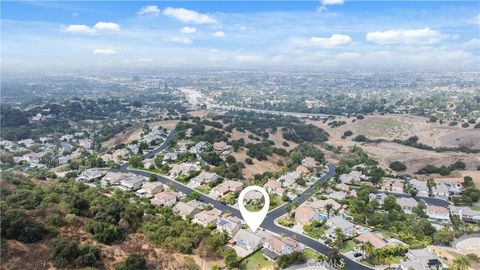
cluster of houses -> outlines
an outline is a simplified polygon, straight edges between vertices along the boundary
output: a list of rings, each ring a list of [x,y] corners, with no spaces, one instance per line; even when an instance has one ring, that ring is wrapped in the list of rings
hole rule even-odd
[[[383,182],[384,182],[384,190],[389,191],[395,193],[403,193],[408,188],[414,189],[418,192],[417,195],[419,196],[428,197],[429,195],[433,195],[433,197],[439,197],[437,198],[447,199],[451,196],[460,194],[466,189],[463,185],[459,183],[445,183],[445,182],[433,184],[430,190],[428,186],[427,181],[423,181],[415,179],[411,179],[405,180],[394,178],[385,178]]]
[[[81,156],[82,151],[86,151],[91,152],[93,140],[87,137],[86,132],[82,131],[64,135],[59,138],[55,138],[51,136],[47,136],[41,137],[36,140],[30,139],[25,139],[14,142],[7,140],[0,140],[0,147],[2,150],[2,154],[7,151],[13,153],[19,153],[13,157],[13,162],[26,168],[48,168],[54,166],[67,164],[69,162]]]
[[[165,140],[168,135],[167,131],[158,127],[157,129],[150,130],[150,131],[142,136],[139,140],[124,146],[125,147],[117,148],[113,149],[100,156],[105,162],[112,161],[119,164],[122,164],[128,161],[129,157],[135,154],[139,153],[140,144],[145,143],[150,149],[160,144]],[[147,159],[143,167],[149,168],[153,162],[152,160],[149,164]]]

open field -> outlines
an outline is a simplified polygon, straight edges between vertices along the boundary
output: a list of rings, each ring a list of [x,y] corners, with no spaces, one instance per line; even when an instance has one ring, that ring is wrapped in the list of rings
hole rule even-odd
[[[373,115],[352,123],[353,118],[339,117],[335,120],[342,120],[348,123],[334,129],[320,121],[306,121],[326,130],[331,135],[327,143],[338,146],[343,146],[343,151],[354,145],[359,145],[385,168],[389,167],[390,162],[398,160],[403,162],[408,166],[405,173],[413,174],[428,164],[439,166],[443,165],[447,166],[459,160],[466,164],[466,171],[454,171],[450,176],[431,175],[438,181],[462,181],[464,176],[468,175],[474,178],[476,185],[480,187],[480,171],[475,169],[480,163],[480,154],[468,154],[460,152],[439,152],[424,150],[389,142],[375,143],[360,143],[352,141],[353,137],[361,134],[370,139],[383,139],[388,140],[399,139],[403,140],[413,136],[419,136],[419,142],[435,147],[454,147],[465,146],[475,149],[480,149],[480,130],[471,128],[464,129],[458,125],[453,127],[436,123],[427,123],[427,118],[407,115]],[[328,160],[337,161],[342,155],[324,151]],[[346,130],[353,131],[353,136],[344,139],[341,138]],[[427,178],[422,175],[414,175],[418,178]]]
[[[245,163],[245,159],[249,157],[247,155],[245,150],[237,152],[233,152],[232,154],[236,159],[236,160],[240,162],[244,162],[244,163],[245,167],[242,171],[245,178],[249,178],[255,174],[261,174],[265,172],[272,171],[276,171],[282,167],[276,164],[279,160],[286,161],[286,159],[282,157],[275,154],[272,156],[268,157],[268,160],[264,160],[260,161],[253,159],[253,164],[250,165]]]
[[[390,114],[386,115],[379,115],[367,116],[364,120],[351,121],[355,118],[338,117],[334,120],[341,121],[346,121],[347,124],[334,128],[329,127],[326,123],[324,124],[320,121],[306,121],[323,128],[333,137],[341,137],[345,131],[350,130],[354,135],[364,135],[370,139],[381,139],[390,140],[397,139],[404,140],[412,136],[419,136],[419,142],[435,147],[456,147],[465,146],[474,149],[480,149],[479,130],[473,129],[472,125],[468,128],[462,128],[458,125],[452,127],[447,124],[432,123],[428,123],[427,118],[409,115],[403,115]]]
[[[141,138],[142,128],[143,130],[143,124],[137,122],[133,127],[129,128],[122,132],[117,134],[112,138],[102,143],[102,147],[108,148],[113,147],[118,144],[127,144],[133,141]],[[162,126],[163,128],[172,129],[176,126],[179,120],[167,120],[163,121],[159,121],[148,123],[151,129],[154,129]]]

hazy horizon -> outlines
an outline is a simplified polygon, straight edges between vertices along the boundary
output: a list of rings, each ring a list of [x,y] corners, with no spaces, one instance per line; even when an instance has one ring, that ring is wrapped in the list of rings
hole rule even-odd
[[[89,71],[111,71],[173,69],[193,69],[304,70],[333,71],[346,69],[359,70],[479,71],[480,48],[479,29],[480,23],[479,4],[473,1],[457,2],[450,1],[432,2],[384,2],[325,0],[302,2],[121,2],[70,2],[12,1],[2,2],[2,42],[1,63],[3,72],[26,71],[59,71],[64,72]]]

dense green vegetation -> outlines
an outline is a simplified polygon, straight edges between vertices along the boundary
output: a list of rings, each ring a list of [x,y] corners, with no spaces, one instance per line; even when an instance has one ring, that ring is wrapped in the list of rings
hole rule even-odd
[[[147,266],[146,261],[143,255],[135,253],[134,254],[130,254],[125,261],[121,262],[116,268],[116,270],[147,270]]]
[[[405,164],[399,161],[393,161],[394,162],[391,162],[389,167],[391,167],[389,168],[395,171],[405,171],[407,168]]]
[[[212,233],[212,228],[205,228],[173,214],[170,207],[155,207],[132,194],[117,190],[110,196],[105,196],[100,188],[92,188],[66,178],[61,178],[58,182],[51,185],[35,185],[25,176],[9,173],[3,173],[2,178],[6,183],[2,187],[2,208],[1,215],[2,236],[6,239],[15,239],[27,243],[36,242],[48,236],[54,236],[59,233],[58,228],[65,226],[85,226],[85,230],[91,234],[93,238],[99,242],[107,244],[123,241],[129,233],[136,232],[142,233],[155,244],[168,250],[184,253],[192,253],[194,249],[198,249],[198,253],[203,257],[210,258],[222,258],[224,254],[225,244],[228,238],[224,233]],[[49,256],[51,261],[58,267],[100,267],[101,263],[100,249],[90,245],[81,245],[68,239],[60,237],[50,243]],[[138,258],[132,257],[119,265],[117,269],[140,269],[135,267],[142,264]]]
[[[464,170],[465,168],[465,163],[461,161],[458,161],[448,166],[443,166],[437,167],[433,165],[430,164],[421,169],[416,173],[421,174],[435,174],[435,173],[439,174],[443,176],[449,175],[452,171],[457,170]]]
[[[240,111],[241,112],[234,112],[226,113],[224,117],[224,123],[230,124],[226,128],[226,130],[233,130],[234,128],[242,132],[242,131],[247,130],[253,133],[259,137],[267,139],[269,136],[269,132],[276,132],[280,127],[282,130],[284,139],[293,141],[297,143],[306,142],[318,143],[328,140],[329,134],[322,129],[310,124],[305,124],[296,117],[256,113]]]
[[[97,267],[102,268],[101,249],[88,244],[83,244],[79,245],[77,242],[71,241],[67,239],[57,238],[50,243],[49,248],[49,258],[55,267],[60,268],[87,267]]]
[[[386,231],[391,236],[397,238],[413,247],[423,247],[432,243],[434,235],[436,231],[435,229],[422,213],[425,206],[420,204],[419,208],[414,212],[415,217],[413,218],[403,212],[397,203],[394,196],[388,196],[385,200],[382,209],[385,211],[376,211],[378,206],[375,200],[369,201],[369,195],[372,191],[367,188],[363,187],[359,189],[357,197],[348,199],[352,216],[355,223],[375,227]]]

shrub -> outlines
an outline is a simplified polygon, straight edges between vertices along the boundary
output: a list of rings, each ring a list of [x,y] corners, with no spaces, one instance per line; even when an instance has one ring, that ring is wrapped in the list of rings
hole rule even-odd
[[[125,261],[119,264],[116,268],[116,270],[147,270],[147,266],[146,261],[143,255],[135,253],[130,255],[129,255]]]
[[[391,163],[390,164],[390,168],[395,171],[405,171],[407,168],[405,164],[399,161],[395,161]]]

